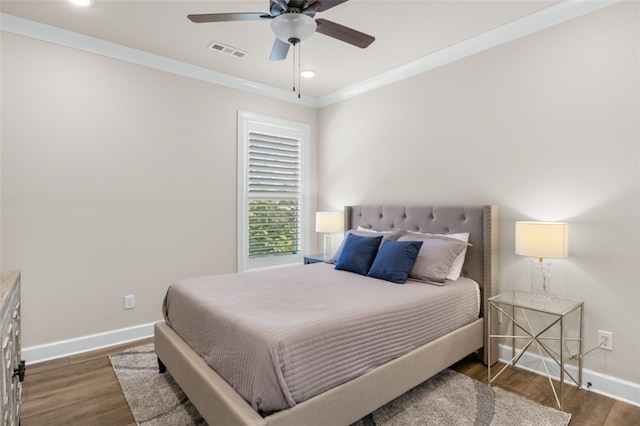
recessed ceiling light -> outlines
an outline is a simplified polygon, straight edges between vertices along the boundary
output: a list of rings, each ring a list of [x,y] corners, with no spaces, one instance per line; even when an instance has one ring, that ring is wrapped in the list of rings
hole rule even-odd
[[[311,78],[315,76],[315,72],[312,70],[305,70],[301,72],[301,75],[306,78]]]
[[[71,3],[75,5],[86,7],[91,5],[93,2],[93,0],[67,0]]]

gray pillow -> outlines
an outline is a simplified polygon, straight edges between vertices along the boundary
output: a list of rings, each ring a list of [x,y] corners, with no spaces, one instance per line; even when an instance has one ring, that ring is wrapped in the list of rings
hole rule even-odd
[[[423,243],[413,267],[410,272],[409,278],[439,285],[444,285],[446,277],[457,257],[469,244],[459,240],[442,236],[413,234],[407,234],[397,239],[400,241],[422,241]]]
[[[330,259],[325,262],[327,263],[336,264],[339,258],[343,248],[345,242],[348,235],[351,234],[364,237],[375,237],[382,236],[381,246],[386,240],[398,240],[401,236],[405,234],[405,230],[383,231],[368,231],[350,230],[345,233],[345,237],[340,246]]]

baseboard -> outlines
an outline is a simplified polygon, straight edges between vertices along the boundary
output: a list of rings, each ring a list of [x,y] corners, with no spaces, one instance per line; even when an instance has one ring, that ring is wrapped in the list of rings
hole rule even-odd
[[[583,368],[582,381],[583,389],[615,399],[636,406],[640,406],[640,384],[621,379]],[[547,357],[542,357],[538,354],[526,352],[517,364],[519,368],[545,376],[546,374],[542,360],[544,359],[546,363],[552,378],[559,380],[560,369],[552,359]],[[511,346],[501,344],[499,347],[499,361],[507,363],[512,357],[512,351]],[[578,367],[575,360],[571,364],[566,366],[566,370],[578,381]],[[575,386],[572,380],[565,375],[565,383]]]
[[[149,323],[136,326],[104,332],[46,344],[27,347],[22,348],[22,358],[26,361],[27,365],[71,355],[90,351],[147,338],[153,336],[153,323]]]

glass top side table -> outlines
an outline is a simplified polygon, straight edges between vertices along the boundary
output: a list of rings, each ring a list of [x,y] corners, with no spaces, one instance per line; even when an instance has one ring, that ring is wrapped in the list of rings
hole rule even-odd
[[[525,292],[513,291],[499,294],[489,298],[489,330],[493,330],[491,326],[492,313],[501,313],[509,322],[511,334],[489,334],[489,340],[496,338],[510,338],[512,342],[512,359],[492,377],[490,364],[488,368],[488,380],[490,385],[508,366],[515,366],[525,353],[532,347],[537,347],[537,352],[544,365],[545,370],[558,407],[562,409],[565,374],[581,389],[582,382],[582,357],[578,355],[578,370],[577,381],[566,369],[565,343],[569,341],[577,341],[579,346],[578,354],[582,354],[583,324],[583,302],[562,298],[554,297],[548,298],[535,295]],[[575,312],[579,317],[579,330],[577,336],[567,337],[565,327],[565,319]],[[530,312],[537,312],[545,314],[545,322],[537,332],[528,317]],[[559,391],[554,385],[547,362],[549,358],[559,367]],[[516,348],[516,341],[526,341],[518,354]],[[549,330],[557,329],[559,336],[551,336]],[[489,357],[491,357],[491,345],[489,344]]]

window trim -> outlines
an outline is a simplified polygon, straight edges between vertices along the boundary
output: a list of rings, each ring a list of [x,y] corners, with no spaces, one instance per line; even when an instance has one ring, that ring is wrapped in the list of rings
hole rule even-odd
[[[237,210],[238,214],[237,231],[237,272],[255,269],[299,263],[303,263],[303,255],[310,243],[310,139],[310,128],[308,124],[286,120],[244,111],[238,111],[237,118],[237,185]],[[251,131],[272,131],[278,129],[286,136],[299,138],[301,145],[301,178],[302,182],[301,207],[302,211],[301,248],[299,252],[294,255],[283,255],[249,259],[248,252],[249,214],[248,171],[248,149],[249,135]]]

